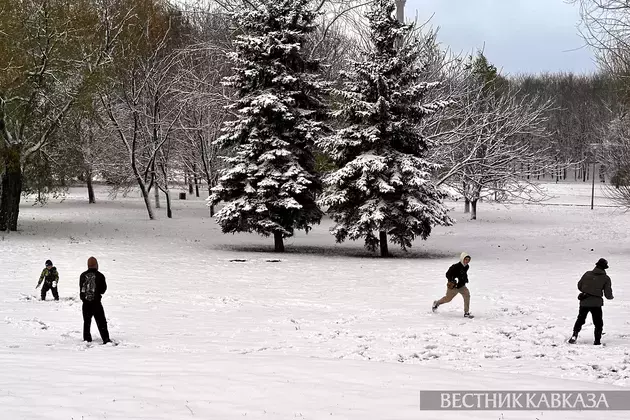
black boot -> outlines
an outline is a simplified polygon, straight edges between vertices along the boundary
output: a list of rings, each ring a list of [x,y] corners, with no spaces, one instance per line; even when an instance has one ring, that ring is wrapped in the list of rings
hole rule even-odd
[[[596,329],[595,332],[595,338],[594,345],[601,345],[601,341],[602,331],[601,329]]]
[[[578,335],[577,331],[576,333],[575,331],[572,336],[569,340],[568,342],[571,344],[573,344],[577,341]]]

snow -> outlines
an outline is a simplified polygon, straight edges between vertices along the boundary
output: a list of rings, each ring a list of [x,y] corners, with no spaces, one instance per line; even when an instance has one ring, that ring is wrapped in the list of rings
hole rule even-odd
[[[436,227],[427,241],[417,241],[407,255],[390,244],[397,258],[382,260],[366,252],[361,241],[336,244],[328,229],[333,225],[327,218],[306,235],[302,232],[285,241],[286,254],[273,254],[273,239],[247,234],[225,235],[209,216],[204,197],[173,201],[175,219],[167,219],[160,208],[157,221],[148,221],[139,195],[109,200],[105,188],[98,189],[96,205],[88,205],[84,188],[72,189],[65,200],[53,199],[43,208],[26,199],[21,206],[20,232],[0,235],[0,283],[4,286],[0,307],[0,405],[3,419],[183,419],[187,418],[334,419],[587,419],[595,414],[586,412],[428,412],[419,410],[419,390],[549,390],[579,390],[626,389],[630,384],[630,306],[625,275],[630,269],[630,215],[606,202],[596,184],[596,208],[590,211],[590,183],[560,183],[547,186],[557,196],[549,206],[479,204],[477,221],[469,221],[462,211],[463,203],[449,202],[457,222],[453,227]],[[604,347],[592,346],[592,325],[589,318],[577,345],[566,345],[577,311],[577,279],[601,257],[608,258],[615,300],[604,303]],[[81,304],[78,300],[78,278],[91,254],[97,258],[110,287],[102,299],[111,335],[118,347],[102,346],[93,322],[94,345],[88,348],[81,340]],[[431,302],[444,294],[445,272],[463,250],[472,255],[470,272],[473,320],[463,319],[461,297],[431,313]],[[59,271],[61,301],[38,301],[37,280],[46,259],[51,259]],[[606,419],[627,419],[625,412],[606,412]]]

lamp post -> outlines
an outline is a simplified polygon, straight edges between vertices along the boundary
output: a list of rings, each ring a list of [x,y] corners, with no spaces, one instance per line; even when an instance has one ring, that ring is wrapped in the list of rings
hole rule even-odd
[[[591,200],[591,210],[595,209],[594,208],[594,201],[595,179],[596,163],[595,148],[601,145],[597,143],[590,143],[589,146],[590,152],[591,162],[593,166],[592,173],[592,179]]]
[[[404,19],[405,15],[404,10],[406,2],[406,0],[396,0],[397,19],[402,23],[404,23]]]
[[[592,186],[591,205],[591,210],[593,210],[594,206],[594,198],[595,180],[595,164],[596,166],[595,160],[593,160],[593,164],[592,181]]]

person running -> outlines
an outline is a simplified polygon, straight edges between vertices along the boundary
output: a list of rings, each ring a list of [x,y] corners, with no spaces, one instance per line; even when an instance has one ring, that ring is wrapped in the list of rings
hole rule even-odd
[[[594,345],[601,345],[601,338],[603,330],[603,313],[602,308],[604,304],[603,296],[610,301],[614,298],[612,289],[611,280],[605,270],[609,268],[607,260],[601,257],[597,262],[594,269],[583,274],[577,285],[579,291],[581,292],[578,297],[580,301],[578,316],[573,328],[573,334],[569,341],[571,344],[575,343],[589,313],[591,314],[594,326]]]
[[[470,255],[465,252],[461,252],[459,263],[452,264],[446,273],[447,285],[446,295],[439,300],[433,302],[432,309],[434,313],[440,305],[450,302],[457,294],[461,294],[464,300],[464,317],[469,318],[475,317],[470,312],[470,292],[466,285],[469,281],[468,276],[469,264],[471,260]]]

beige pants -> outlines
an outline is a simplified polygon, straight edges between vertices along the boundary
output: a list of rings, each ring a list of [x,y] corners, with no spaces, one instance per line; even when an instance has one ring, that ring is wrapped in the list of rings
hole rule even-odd
[[[447,288],[446,295],[438,301],[439,305],[450,302],[456,295],[460,293],[463,297],[464,301],[464,312],[467,313],[469,312],[470,300],[470,293],[467,287],[465,286],[459,289],[456,288],[450,289]]]

